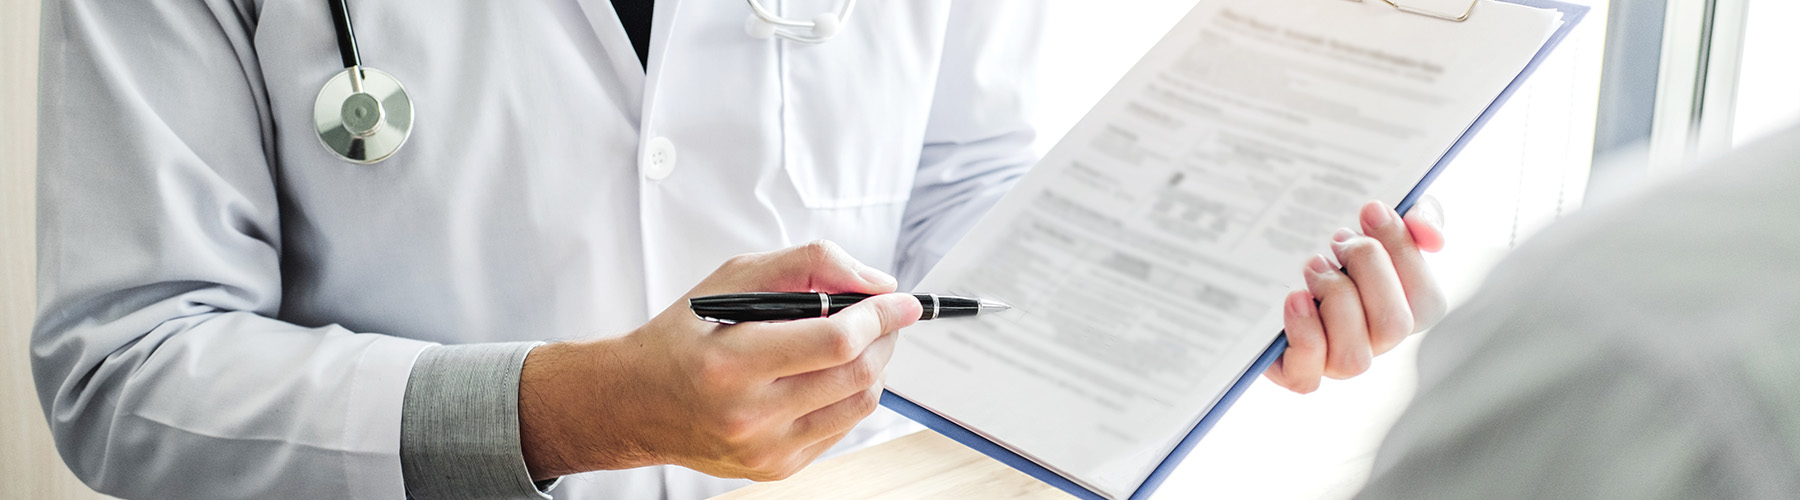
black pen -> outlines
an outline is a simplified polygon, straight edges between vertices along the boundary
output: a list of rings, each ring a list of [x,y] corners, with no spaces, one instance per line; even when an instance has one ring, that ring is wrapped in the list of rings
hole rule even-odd
[[[689,300],[691,310],[701,319],[712,322],[728,324],[750,321],[774,321],[826,317],[871,296],[867,294],[831,294],[812,292],[798,293],[776,292],[756,292],[695,297]],[[923,307],[920,320],[959,317],[969,317],[1011,309],[1009,305],[992,300],[923,293],[913,293]]]

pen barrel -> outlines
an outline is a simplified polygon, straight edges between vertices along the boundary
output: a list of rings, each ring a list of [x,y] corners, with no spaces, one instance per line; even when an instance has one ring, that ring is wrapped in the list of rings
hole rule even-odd
[[[696,297],[689,300],[691,310],[702,319],[724,323],[735,323],[751,321],[770,321],[791,320],[822,317],[833,314],[866,297],[828,296],[823,302],[820,293],[757,292]]]
[[[754,292],[697,297],[689,300],[691,311],[702,319],[726,324],[753,321],[774,321],[803,319],[829,316],[869,297],[869,294],[830,294],[821,299],[821,294],[814,292]],[[922,307],[920,320],[974,316],[980,312],[978,300],[967,298],[918,293],[912,294]]]
[[[922,306],[921,320],[974,316],[980,313],[979,300],[962,297],[945,296],[930,294],[912,294],[918,299]]]

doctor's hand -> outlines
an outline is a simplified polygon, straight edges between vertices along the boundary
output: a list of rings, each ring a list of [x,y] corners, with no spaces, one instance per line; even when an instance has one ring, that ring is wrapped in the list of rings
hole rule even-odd
[[[1321,376],[1344,380],[1367,371],[1374,357],[1391,350],[1411,334],[1426,329],[1444,316],[1447,304],[1444,294],[1420,253],[1440,251],[1444,243],[1441,207],[1433,197],[1423,197],[1403,219],[1381,202],[1371,202],[1360,208],[1360,234],[1345,227],[1333,235],[1332,256],[1317,255],[1308,260],[1303,271],[1308,288],[1290,293],[1284,302],[1284,325],[1290,347],[1264,374],[1273,382],[1297,393],[1308,393],[1318,388]]]
[[[589,470],[613,470],[663,464],[679,465],[716,476],[775,481],[793,474],[824,452],[877,407],[884,370],[895,346],[895,331],[918,321],[922,308],[910,294],[880,295],[860,302],[828,318],[723,325],[700,321],[687,307],[688,296],[764,291],[884,294],[895,290],[894,277],[860,264],[833,243],[818,242],[782,250],[732,258],[670,308],[622,338],[549,344],[532,350],[521,373],[519,417],[523,452],[534,481]]]

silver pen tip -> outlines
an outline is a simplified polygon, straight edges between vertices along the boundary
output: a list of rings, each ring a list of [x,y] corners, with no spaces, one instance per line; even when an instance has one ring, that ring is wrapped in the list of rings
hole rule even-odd
[[[1010,305],[997,301],[989,299],[980,299],[978,311],[979,314],[986,314],[1004,311],[1013,308]]]

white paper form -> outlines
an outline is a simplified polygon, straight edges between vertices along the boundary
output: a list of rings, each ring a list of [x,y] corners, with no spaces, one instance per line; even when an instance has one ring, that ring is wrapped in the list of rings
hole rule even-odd
[[[1399,12],[1381,3],[1337,0],[1202,0],[925,279],[918,289],[990,297],[1015,305],[1009,313],[969,320],[925,322],[906,330],[888,374],[888,389],[1105,496],[1127,498],[1280,330],[1280,302],[1287,290],[1303,286],[1300,268],[1307,257],[1326,251],[1331,231],[1354,226],[1356,207],[1366,199],[1399,200],[1523,68],[1560,23],[1557,12],[1483,0],[1467,22],[1457,23]]]

